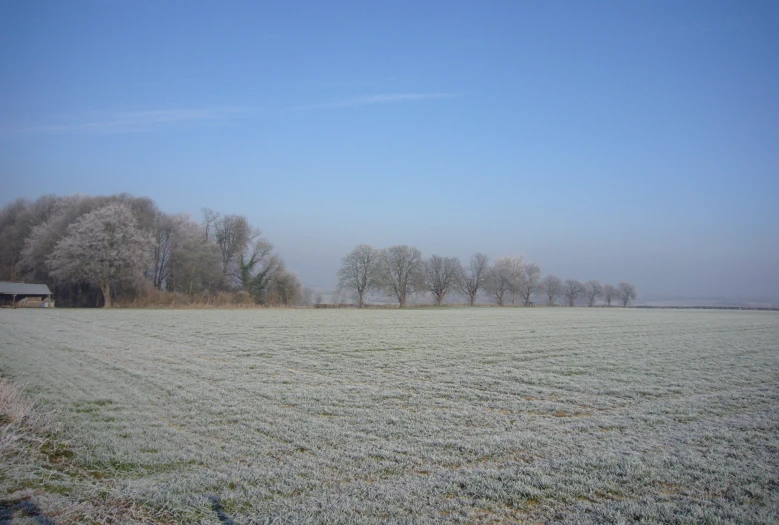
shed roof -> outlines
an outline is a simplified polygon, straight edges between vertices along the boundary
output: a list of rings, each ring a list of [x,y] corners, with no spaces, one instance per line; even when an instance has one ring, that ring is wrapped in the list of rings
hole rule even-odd
[[[52,293],[46,284],[32,284],[13,282],[6,282],[0,281],[0,294],[11,294],[36,296],[51,295]]]

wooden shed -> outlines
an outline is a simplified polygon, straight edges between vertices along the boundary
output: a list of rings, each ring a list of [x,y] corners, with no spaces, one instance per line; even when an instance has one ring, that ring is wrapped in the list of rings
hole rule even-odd
[[[10,282],[0,281],[0,306],[7,307],[49,307],[53,306],[53,302],[51,298],[52,294],[47,285],[43,284],[32,284],[16,282]]]

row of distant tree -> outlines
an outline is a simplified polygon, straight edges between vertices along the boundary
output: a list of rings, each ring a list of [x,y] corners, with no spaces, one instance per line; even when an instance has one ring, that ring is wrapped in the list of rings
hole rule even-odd
[[[631,283],[621,282],[617,287],[595,281],[581,282],[574,279],[563,280],[553,274],[542,278],[539,266],[528,262],[521,256],[503,256],[491,263],[486,255],[479,253],[473,255],[467,265],[463,265],[458,258],[433,255],[425,260],[418,248],[401,245],[379,250],[367,244],[361,244],[343,258],[337,275],[340,290],[354,295],[360,307],[364,306],[366,296],[372,292],[383,292],[396,298],[400,307],[404,307],[409,297],[416,293],[430,293],[440,307],[448,296],[456,292],[467,296],[472,307],[480,295],[488,295],[501,307],[510,301],[512,305],[521,304],[530,306],[534,297],[543,297],[553,306],[558,298],[564,297],[569,306],[574,306],[578,298],[585,297],[589,306],[593,306],[600,300],[610,307],[615,300],[626,306],[636,298],[636,289]]]
[[[232,294],[233,299],[260,304],[299,304],[305,292],[299,278],[287,269],[271,243],[241,215],[226,215],[204,208],[202,222],[183,214],[162,213],[151,199],[123,194],[111,196],[44,196],[32,202],[21,198],[0,209],[0,280],[48,283],[60,305],[112,305],[114,301],[130,302],[159,293],[175,292],[198,302],[210,302],[220,294]],[[453,293],[466,295],[473,306],[479,296],[490,296],[500,307],[509,303],[530,305],[534,297],[545,297],[551,305],[562,296],[571,307],[583,296],[591,307],[602,299],[609,307],[615,300],[626,306],[637,297],[634,286],[625,282],[615,286],[594,281],[583,283],[550,275],[542,279],[540,268],[518,256],[505,256],[490,262],[486,255],[477,252],[465,266],[456,258],[434,255],[425,260],[419,249],[403,245],[380,250],[367,245],[360,245],[343,258],[338,274],[339,292],[353,294],[361,307],[368,293],[381,292],[394,297],[403,308],[411,295],[430,292],[439,306]]]
[[[160,292],[174,292],[199,302],[210,302],[218,295],[260,304],[296,304],[302,299],[303,287],[297,276],[285,269],[284,263],[269,241],[241,215],[224,215],[205,208],[203,220],[199,222],[184,214],[168,214],[161,212],[152,200],[123,194],[111,196],[44,196],[34,201],[19,199],[3,207],[0,213],[0,280],[46,283],[53,289],[58,304],[111,306],[114,301],[128,302]]]

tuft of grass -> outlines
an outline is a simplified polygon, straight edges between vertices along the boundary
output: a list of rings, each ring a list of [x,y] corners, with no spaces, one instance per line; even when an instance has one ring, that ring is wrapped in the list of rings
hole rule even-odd
[[[152,509],[138,502],[118,495],[103,472],[85,470],[76,463],[76,453],[69,443],[60,438],[61,427],[51,413],[46,413],[25,397],[23,389],[0,376],[0,479],[0,515],[5,523],[30,522],[43,524],[118,523],[136,524],[147,523],[174,523],[167,512]]]

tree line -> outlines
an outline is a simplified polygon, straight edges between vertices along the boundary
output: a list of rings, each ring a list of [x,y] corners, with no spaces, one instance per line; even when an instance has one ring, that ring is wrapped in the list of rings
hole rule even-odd
[[[463,294],[473,307],[480,295],[488,296],[499,306],[522,304],[531,307],[533,297],[543,297],[551,306],[562,296],[572,308],[579,297],[586,298],[587,304],[592,307],[601,300],[608,306],[617,301],[625,307],[638,296],[635,287],[627,282],[620,282],[617,287],[594,280],[583,283],[574,279],[563,280],[553,274],[542,278],[539,266],[524,260],[523,256],[502,256],[492,262],[482,253],[475,253],[465,265],[456,257],[443,257],[435,254],[424,260],[420,249],[403,245],[393,246],[383,250],[362,243],[342,258],[337,274],[339,290],[353,294],[359,307],[364,307],[367,294],[374,292],[384,293],[396,299],[401,308],[406,306],[409,297],[417,293],[431,293],[437,306],[443,305],[446,297],[454,293]]]
[[[230,215],[204,208],[200,222],[185,214],[164,214],[151,199],[122,194],[110,196],[43,196],[34,201],[19,198],[0,209],[0,280],[48,283],[60,305],[111,307],[114,302],[132,303],[141,299],[177,296],[198,303],[298,304],[306,293],[298,277],[285,268],[284,262],[273,246],[243,215]],[[534,298],[543,297],[551,306],[562,296],[571,307],[583,296],[591,307],[601,300],[609,306],[616,300],[627,306],[637,295],[631,283],[601,285],[598,281],[581,282],[549,275],[542,279],[539,267],[520,256],[504,256],[490,262],[487,256],[477,252],[466,265],[453,257],[432,256],[425,260],[418,248],[401,245],[379,250],[363,243],[343,258],[337,276],[340,293],[353,293],[359,306],[364,306],[366,295],[377,291],[392,296],[402,308],[413,294],[430,293],[438,306],[454,293],[463,294],[473,306],[481,295],[489,297],[498,305],[531,305]]]
[[[19,198],[0,209],[0,280],[48,283],[60,305],[95,306],[111,306],[115,301],[126,302],[161,294],[177,294],[188,301],[210,303],[219,298],[233,303],[278,304],[297,304],[302,299],[303,287],[298,277],[285,268],[284,262],[271,243],[242,215],[224,214],[204,208],[202,221],[196,221],[186,214],[166,214],[151,199],[122,194],[110,196],[43,196],[34,201]]]

